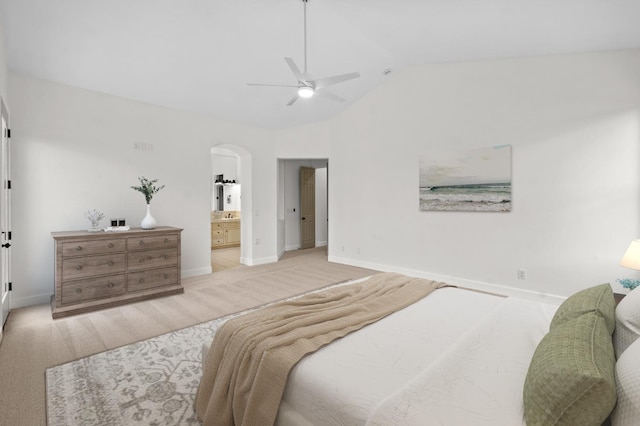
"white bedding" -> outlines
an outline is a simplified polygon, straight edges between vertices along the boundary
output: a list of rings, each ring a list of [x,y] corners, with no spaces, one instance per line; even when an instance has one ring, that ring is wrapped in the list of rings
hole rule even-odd
[[[522,389],[528,366],[535,347],[547,331],[556,306],[512,298],[506,298],[454,288],[443,288],[405,309],[334,342],[302,360],[291,372],[278,415],[276,425],[423,425],[428,418],[428,424],[506,424],[513,425],[522,424]]]

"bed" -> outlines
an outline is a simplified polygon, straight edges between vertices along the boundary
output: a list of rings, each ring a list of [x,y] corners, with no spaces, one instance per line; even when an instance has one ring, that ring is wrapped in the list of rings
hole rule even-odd
[[[633,392],[638,386],[638,373],[633,361],[640,359],[640,346],[634,343],[640,332],[640,291],[626,297],[617,312],[609,284],[591,287],[569,298],[560,307],[513,297],[505,297],[456,288],[439,283],[431,293],[378,320],[338,338],[296,361],[286,373],[286,384],[278,397],[273,419],[265,424],[306,426],[319,425],[465,425],[603,424],[612,411],[614,424],[636,424],[640,400]],[[203,399],[199,388],[200,416],[208,424],[234,424],[238,420],[220,419],[216,406],[207,399],[217,397],[213,391]],[[204,376],[211,376],[212,350],[206,344],[203,350]],[[399,280],[399,274],[377,274],[376,279]],[[366,286],[369,279],[349,283],[343,286]],[[227,349],[223,357],[229,357],[234,352]]]

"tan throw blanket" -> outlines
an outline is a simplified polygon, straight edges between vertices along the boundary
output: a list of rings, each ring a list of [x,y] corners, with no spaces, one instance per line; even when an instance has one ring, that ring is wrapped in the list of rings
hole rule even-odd
[[[445,284],[391,273],[376,274],[363,283],[337,287],[318,293],[309,294],[293,300],[277,303],[230,320],[219,329],[206,359],[202,378],[197,392],[195,405],[197,416],[206,425],[272,425],[276,417],[289,372],[300,359],[333,341],[414,303]]]

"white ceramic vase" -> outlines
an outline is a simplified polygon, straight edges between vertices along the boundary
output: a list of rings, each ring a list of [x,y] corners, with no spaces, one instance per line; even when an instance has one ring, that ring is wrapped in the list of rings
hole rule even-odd
[[[150,204],[147,204],[147,210],[146,215],[143,219],[141,223],[141,228],[144,229],[154,229],[156,225],[156,221],[151,214],[150,209]]]

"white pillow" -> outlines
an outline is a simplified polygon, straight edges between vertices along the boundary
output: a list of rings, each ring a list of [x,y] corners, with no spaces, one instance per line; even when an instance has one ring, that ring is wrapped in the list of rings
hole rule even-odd
[[[636,340],[633,344],[628,347],[616,363],[616,385],[618,398],[616,406],[612,413],[611,417],[613,426],[637,426],[640,416],[640,340]]]
[[[622,299],[616,308],[615,317],[616,315],[616,326],[613,336],[613,340],[616,356],[619,359],[624,351],[640,336],[640,288],[632,291]]]

